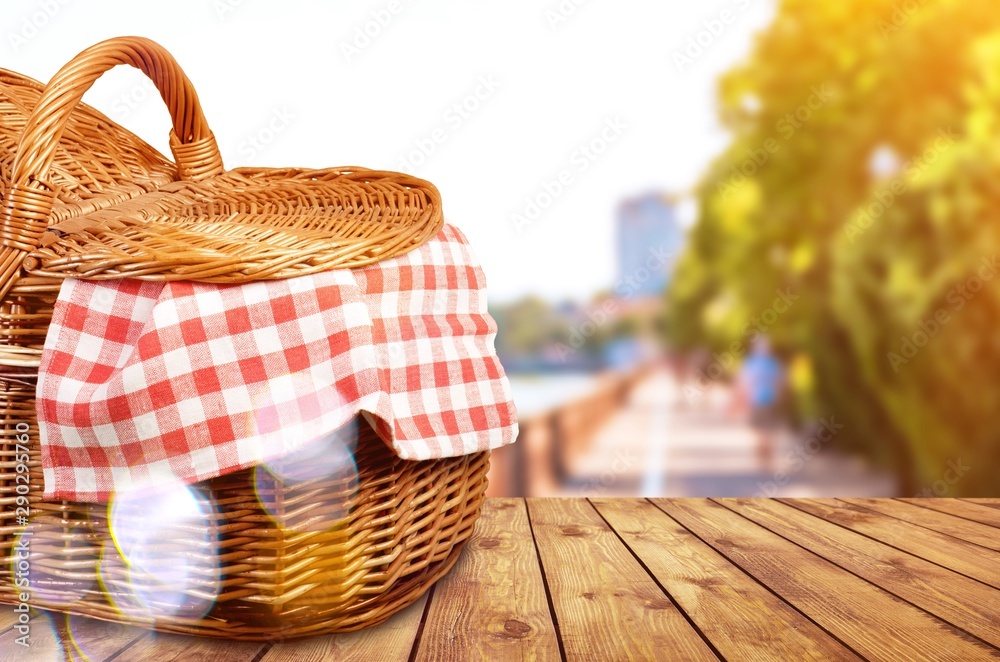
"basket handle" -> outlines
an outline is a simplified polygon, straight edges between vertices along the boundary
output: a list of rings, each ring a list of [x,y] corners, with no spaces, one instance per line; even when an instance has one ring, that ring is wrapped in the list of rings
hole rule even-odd
[[[217,144],[204,116],[194,87],[172,56],[160,45],[148,39],[137,37],[123,37],[104,41],[83,51],[58,71],[48,84],[27,120],[19,140],[12,170],[11,185],[4,193],[0,206],[0,245],[12,250],[0,249],[0,293],[5,292],[7,283],[26,253],[36,249],[48,223],[57,192],[46,182],[62,134],[75,108],[96,80],[108,70],[120,64],[127,64],[139,69],[152,80],[169,110],[172,121],[170,144],[181,180],[197,180],[222,173],[224,169]]]

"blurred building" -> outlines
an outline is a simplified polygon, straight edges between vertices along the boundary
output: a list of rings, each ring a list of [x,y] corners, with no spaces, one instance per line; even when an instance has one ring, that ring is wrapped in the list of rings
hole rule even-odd
[[[602,309],[613,312],[610,316],[613,320],[610,337],[603,347],[602,358],[606,366],[618,369],[627,369],[652,360],[661,351],[658,325],[662,312],[664,295],[674,263],[680,251],[685,237],[677,217],[674,199],[661,192],[652,192],[624,200],[617,209],[616,236],[617,279],[606,300],[600,303]]]
[[[662,295],[667,285],[669,273],[682,245],[684,235],[678,222],[674,204],[668,196],[659,192],[651,192],[622,202],[617,213],[617,247],[618,279],[614,294],[624,298],[642,298]]]

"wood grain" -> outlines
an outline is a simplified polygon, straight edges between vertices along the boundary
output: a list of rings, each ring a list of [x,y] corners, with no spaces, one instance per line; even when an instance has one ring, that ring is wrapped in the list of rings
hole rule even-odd
[[[779,502],[754,499],[718,499],[717,501],[755,522],[901,598],[996,646],[1000,646],[1000,628],[997,623],[997,616],[1000,612],[1000,591],[915,556],[880,543]]]
[[[5,604],[0,606],[0,632],[1,634],[18,622],[18,614],[14,610],[15,606]]]
[[[245,662],[252,659],[269,644],[264,643],[229,641],[153,632],[141,639],[114,658],[116,662],[191,662],[195,661],[214,662]]]
[[[959,501],[973,503],[996,509],[1000,509],[1000,498],[967,498],[956,500]]]
[[[0,660],[98,660],[319,662],[323,660],[454,660],[561,659],[576,660],[715,659],[715,655],[732,660],[878,659],[1000,660],[1000,552],[952,534],[1000,532],[992,517],[1000,500],[672,499],[647,500],[602,498],[593,500],[489,499],[459,564],[427,596],[379,626],[354,633],[275,643],[245,643],[157,634],[139,628],[74,617],[41,613],[33,613],[30,650],[16,646],[13,610],[0,608]]]
[[[428,598],[427,593],[413,604],[391,617],[381,625],[352,633],[328,635],[276,643],[261,657],[261,662],[320,662],[326,660],[335,660],[365,662],[369,660],[406,660],[412,650]]]
[[[416,660],[440,660],[501,659],[559,660],[560,656],[558,643],[524,501],[520,499],[490,499],[485,505],[467,549],[453,571],[436,585],[434,595],[419,642]]]
[[[705,660],[717,659],[712,651],[601,518],[590,504],[581,499],[528,499],[528,510],[556,614],[567,660],[614,660],[637,659]]]
[[[61,620],[63,616],[44,612],[33,611],[29,625],[27,646],[22,646],[15,641],[24,635],[10,628],[0,636],[0,659],[4,662],[14,662],[61,661],[66,659],[62,642],[57,630],[57,620]]]
[[[106,660],[117,652],[150,635],[149,631],[138,627],[75,616],[70,616],[65,624],[65,617],[55,617],[64,621],[64,627],[59,628],[61,634],[68,630],[70,636],[64,636],[64,645],[78,657],[94,660]]]
[[[915,506],[927,508],[984,524],[990,526],[1000,528],[1000,510],[987,506],[955,499],[931,498],[921,498],[917,499],[900,499],[905,502]],[[1000,538],[1000,530],[996,534]]]
[[[654,502],[686,527],[770,588],[865,658],[884,660],[947,659],[974,660],[994,659],[995,650],[938,619],[718,504],[704,500],[658,500]]]
[[[1000,535],[995,528],[983,525],[930,509],[917,506],[901,501],[889,499],[843,499],[845,502],[860,506],[889,517],[894,517],[904,521],[994,550],[1000,550]]]
[[[799,612],[777,597],[648,501],[627,499],[594,499],[595,507],[717,648],[726,659],[755,660],[787,660],[820,659],[855,660],[859,658]]]
[[[992,551],[898,519],[883,516],[868,509],[835,499],[789,499],[783,501],[812,514],[958,572],[1000,589],[1000,555]]]

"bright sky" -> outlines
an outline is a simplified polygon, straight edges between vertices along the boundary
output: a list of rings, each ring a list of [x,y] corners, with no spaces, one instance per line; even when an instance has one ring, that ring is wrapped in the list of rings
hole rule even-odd
[[[435,183],[442,192],[446,217],[468,235],[486,270],[491,297],[500,302],[534,292],[549,297],[583,297],[614,282],[613,214],[620,199],[650,190],[687,191],[728,139],[715,120],[715,80],[748,53],[755,32],[768,24],[775,0],[707,0],[699,3],[653,0],[373,0],[346,3],[315,0],[178,0],[143,3],[123,0],[4,0],[0,65],[45,81],[78,50],[107,37],[130,34],[148,36],[168,47],[194,81],[229,168],[243,165],[320,167],[350,165],[410,171]],[[168,119],[160,101],[150,95],[139,73],[119,67],[100,81],[86,100],[167,153]],[[677,55],[692,56],[678,71]],[[699,38],[704,48],[687,50]]]

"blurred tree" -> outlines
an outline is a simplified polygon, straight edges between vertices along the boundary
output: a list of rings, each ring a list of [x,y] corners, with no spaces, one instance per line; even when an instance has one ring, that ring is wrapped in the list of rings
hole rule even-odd
[[[556,341],[567,342],[569,335],[569,323],[555,314],[551,305],[539,297],[531,296],[501,307],[491,307],[490,313],[497,322],[499,330],[496,341],[496,347],[501,356],[516,357],[532,357],[540,355],[547,345]]]
[[[949,495],[1000,494],[1000,390],[997,386],[1000,338],[993,330],[1000,314],[1000,279],[989,275],[1000,228],[1000,13],[988,3],[953,0],[846,0],[836,3],[784,0],[746,63],[725,76],[720,83],[721,119],[735,137],[730,147],[710,168],[699,189],[701,213],[668,292],[667,337],[682,349],[701,343],[719,350],[745,335],[746,323],[771,307],[777,291],[794,292],[799,298],[764,329],[778,347],[805,355],[811,374],[809,397],[817,414],[844,424],[837,445],[858,450],[895,469],[905,495],[945,483]],[[956,464],[973,466],[954,481]]]

